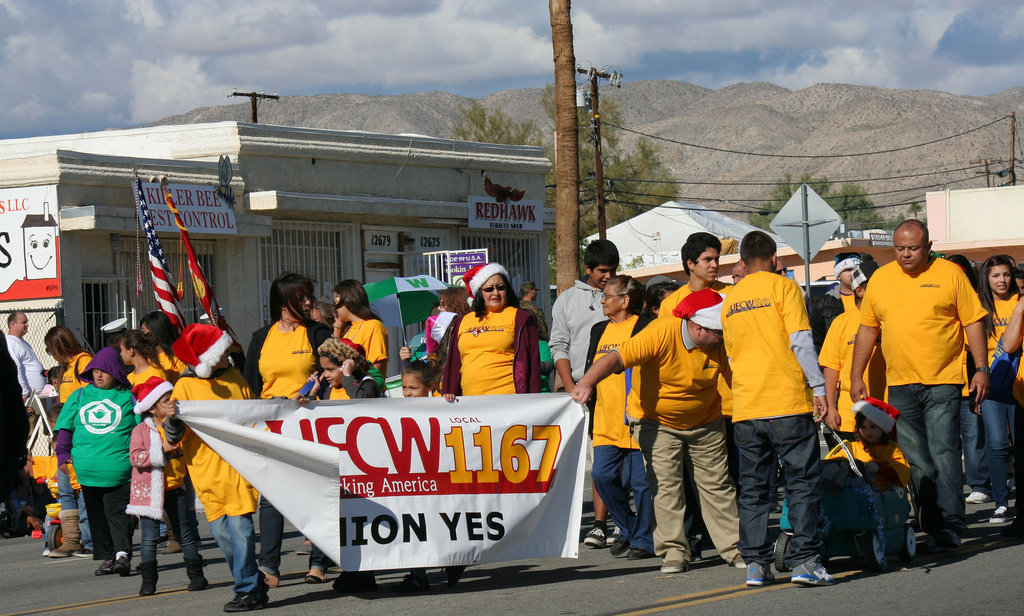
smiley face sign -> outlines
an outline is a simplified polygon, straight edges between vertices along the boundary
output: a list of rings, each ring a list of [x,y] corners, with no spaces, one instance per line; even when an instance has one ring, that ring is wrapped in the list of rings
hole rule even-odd
[[[0,301],[60,297],[60,275],[59,226],[56,186],[43,186],[0,190]]]

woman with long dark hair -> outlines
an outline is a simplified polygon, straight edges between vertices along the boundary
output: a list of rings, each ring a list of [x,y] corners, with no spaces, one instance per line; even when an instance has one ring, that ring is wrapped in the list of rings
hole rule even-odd
[[[987,259],[982,265],[979,280],[978,293],[982,304],[988,312],[983,321],[988,343],[988,360],[990,365],[1002,336],[1018,303],[1019,292],[1014,278],[1015,262],[1009,255],[996,255]],[[1010,455],[1010,436],[1014,429],[1015,405],[985,399],[981,406],[981,415],[984,426],[985,442],[992,493],[995,508],[990,523],[1005,523],[1011,521],[1008,506],[1007,473],[1006,468]]]
[[[457,395],[481,395],[523,393],[539,393],[541,386],[538,331],[535,318],[529,311],[521,310],[506,270],[499,263],[491,263],[470,269],[463,277],[472,299],[472,311],[458,318],[450,327],[451,335],[442,384],[442,395],[451,402]]]
[[[336,325],[335,337],[346,338],[363,347],[367,359],[380,373],[382,377],[387,377],[388,353],[388,333],[379,317],[370,307],[368,297],[363,285],[359,280],[347,279],[337,284],[333,289],[334,293]]]
[[[62,325],[57,325],[49,329],[45,335],[44,342],[46,352],[55,360],[65,368],[58,390],[59,400],[61,404],[66,402],[70,394],[88,384],[79,377],[85,375],[84,369],[92,359],[92,355],[84,349],[70,329]]]
[[[155,365],[166,373],[168,382],[176,382],[178,378],[188,367],[174,355],[172,346],[177,338],[173,325],[167,315],[158,309],[143,316],[140,323],[140,329],[149,339],[152,344],[156,346],[158,359]]]
[[[280,398],[295,399],[300,390],[314,372],[319,372],[319,361],[316,351],[332,334],[326,325],[309,319],[313,302],[314,282],[310,279],[297,273],[284,273],[272,282],[269,297],[271,323],[254,332],[246,356],[244,376],[253,394],[263,399]],[[270,588],[278,585],[284,519],[280,512],[262,496],[259,510],[260,528],[260,546],[259,566]],[[332,562],[314,545],[310,558],[310,573],[305,577],[308,583],[326,582],[326,571]]]

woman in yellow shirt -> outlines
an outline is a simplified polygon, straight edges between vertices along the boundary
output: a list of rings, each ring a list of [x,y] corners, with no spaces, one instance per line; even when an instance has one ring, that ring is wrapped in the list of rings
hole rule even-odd
[[[470,269],[463,277],[472,299],[472,312],[458,318],[451,326],[451,335],[442,384],[442,395],[451,402],[458,395],[482,395],[524,393],[538,393],[541,387],[538,331],[536,321],[531,312],[518,309],[519,303],[509,279],[508,272],[499,263],[491,263]]]
[[[332,334],[326,325],[309,319],[313,303],[314,283],[310,278],[294,273],[284,273],[272,282],[269,297],[269,306],[272,323],[254,332],[246,356],[244,376],[254,396],[262,399],[281,398],[293,399],[314,372],[320,372],[316,351]],[[260,546],[259,569],[263,572],[270,588],[278,586],[284,519],[278,510],[265,498],[261,498],[259,510],[260,528]],[[325,572],[333,563],[314,545],[310,558],[310,574],[305,578],[308,583],[326,582]]]
[[[993,523],[1006,523],[1012,520],[1008,507],[1007,473],[1006,468],[1010,455],[1010,435],[1014,429],[1015,405],[987,399],[981,403],[981,414],[984,430],[989,473],[995,510],[989,521]],[[987,259],[982,266],[979,279],[979,297],[988,314],[982,319],[988,342],[988,361],[991,366],[993,355],[1018,301],[1018,289],[1014,278],[1015,262],[1009,255],[997,255]]]
[[[173,384],[172,378],[159,366],[159,360],[156,346],[152,344],[147,336],[140,330],[128,330],[121,339],[118,345],[121,359],[126,366],[133,367],[133,371],[128,374],[128,380],[133,388],[153,377],[157,377]]]
[[[363,347],[367,359],[380,373],[383,377],[387,377],[388,353],[388,333],[379,317],[370,307],[367,294],[361,282],[353,279],[347,279],[337,284],[334,288],[333,298],[335,302],[335,329],[334,336],[338,338],[346,338]]]
[[[172,346],[178,336],[168,316],[161,311],[157,310],[144,315],[140,323],[140,329],[156,348],[158,361],[154,364],[167,374],[169,382],[174,383],[188,367],[174,355]]]
[[[87,384],[79,378],[84,372],[92,357],[80,344],[72,331],[67,326],[59,325],[49,329],[44,338],[46,352],[55,360],[65,368],[58,390],[60,404],[64,404],[72,393]]]

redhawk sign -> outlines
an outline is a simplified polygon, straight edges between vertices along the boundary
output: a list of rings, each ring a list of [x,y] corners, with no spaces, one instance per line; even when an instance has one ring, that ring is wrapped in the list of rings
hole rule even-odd
[[[518,201],[499,201],[493,197],[487,196],[478,197],[470,196],[469,201],[469,212],[468,227],[474,228],[505,230],[541,231],[543,227],[543,202],[539,200],[522,199]]]

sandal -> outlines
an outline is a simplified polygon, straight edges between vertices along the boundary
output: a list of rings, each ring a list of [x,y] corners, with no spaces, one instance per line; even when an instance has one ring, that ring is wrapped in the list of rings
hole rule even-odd
[[[324,571],[317,569],[311,569],[306,575],[304,579],[305,583],[310,584],[319,584],[326,583],[327,579]]]
[[[275,588],[279,586],[280,581],[280,577],[276,575],[271,574],[261,570],[260,572],[263,575],[266,586],[270,588]]]

